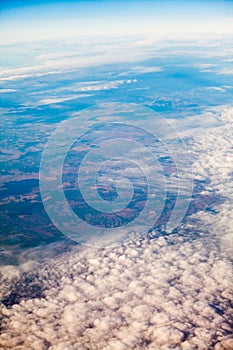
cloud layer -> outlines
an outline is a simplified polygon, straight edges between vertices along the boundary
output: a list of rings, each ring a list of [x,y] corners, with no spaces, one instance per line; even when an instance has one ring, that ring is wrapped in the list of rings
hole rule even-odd
[[[210,181],[209,185],[206,185],[203,194],[207,194],[213,192],[222,197],[223,201],[221,205],[216,205],[212,207],[213,211],[200,211],[192,217],[200,219],[202,224],[208,227],[209,230],[220,239],[221,246],[225,254],[233,256],[233,216],[232,205],[233,199],[232,176],[233,153],[232,150],[233,128],[233,108],[225,106],[215,108],[214,114],[209,115],[213,120],[215,125],[206,129],[197,128],[192,143],[192,154],[194,154],[196,159],[193,165],[194,178]]]
[[[169,239],[161,238],[149,241],[138,238],[124,243],[121,247],[96,251],[86,247],[80,251],[76,250],[53,261],[39,270],[37,278],[28,279],[27,289],[33,290],[32,286],[41,286],[45,289],[43,297],[24,300],[10,308],[2,307],[3,319],[3,331],[1,337],[1,344],[6,349],[80,349],[124,350],[133,349],[158,349],[230,349],[233,344],[230,334],[230,312],[227,308],[231,297],[231,273],[230,264],[219,255],[210,242],[205,242],[206,238],[190,242],[175,235]]]

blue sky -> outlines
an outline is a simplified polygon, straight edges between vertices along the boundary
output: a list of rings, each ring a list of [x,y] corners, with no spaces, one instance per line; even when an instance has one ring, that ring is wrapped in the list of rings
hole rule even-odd
[[[159,35],[171,33],[206,33],[223,34],[233,32],[233,1],[209,0],[211,1],[179,1],[175,0],[171,1],[138,1],[120,0],[116,1],[110,0],[106,1],[100,0],[72,1],[26,1],[18,1],[2,1],[0,6],[1,10],[1,22],[0,26],[1,36],[1,42],[8,43],[6,42],[28,41],[38,39],[44,39],[84,35],[93,35],[118,34],[123,35],[142,34]]]

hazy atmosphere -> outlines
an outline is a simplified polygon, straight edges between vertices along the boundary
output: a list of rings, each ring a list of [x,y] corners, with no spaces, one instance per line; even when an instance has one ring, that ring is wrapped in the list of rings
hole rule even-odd
[[[0,269],[1,324],[0,349],[33,350],[233,350],[232,323],[233,188],[232,184],[233,140],[233,1],[93,1],[11,1],[0,3],[0,101],[2,133],[1,142],[1,236]]]

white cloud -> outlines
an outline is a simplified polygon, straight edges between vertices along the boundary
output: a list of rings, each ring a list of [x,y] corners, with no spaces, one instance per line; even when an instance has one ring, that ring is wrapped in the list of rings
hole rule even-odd
[[[120,73],[119,76],[131,75],[138,74],[143,74],[152,73],[161,72],[163,69],[161,67],[155,66],[136,66],[131,69],[131,70],[124,72]]]
[[[136,73],[139,72],[137,73],[144,74],[149,73],[158,72],[162,71],[162,68],[160,67],[149,67],[141,66],[137,66],[133,68],[132,71]]]
[[[104,42],[98,41],[98,47],[95,41],[91,40],[87,44],[80,39],[75,41],[80,47],[79,51],[74,50],[74,43],[69,46],[70,50],[60,52],[60,51],[48,54],[38,55],[32,65],[22,67],[10,68],[0,70],[0,81],[9,81],[34,77],[38,77],[63,73],[76,72],[80,69],[91,67],[96,67],[100,65],[127,62],[136,62],[145,59],[144,46],[135,48],[134,39],[130,39],[126,41],[116,38],[116,42],[113,43],[109,41]]]
[[[202,224],[206,226],[208,230],[220,240],[222,248],[225,254],[232,256],[233,252],[233,227],[232,204],[233,200],[232,179],[232,173],[233,155],[232,150],[233,128],[233,108],[226,106],[215,107],[212,112],[205,113],[199,117],[192,118],[183,123],[186,129],[183,134],[183,137],[193,137],[189,146],[193,159],[193,170],[194,178],[211,181],[209,185],[205,185],[205,193],[208,192],[208,194],[215,193],[218,197],[222,196],[222,204],[216,204],[213,208],[218,212],[214,215],[210,212],[200,211],[192,217],[200,219]]]
[[[116,80],[114,81],[109,81],[111,82],[105,81],[107,82],[102,81],[92,82],[86,82],[78,83],[74,85],[71,87],[72,91],[84,92],[95,91],[107,90],[119,88],[118,87],[121,85],[125,84],[126,82],[125,80]],[[126,81],[128,82],[126,83],[131,83],[133,81]]]
[[[0,93],[4,93],[13,92],[17,91],[14,89],[0,89]]]
[[[25,300],[11,308],[2,307],[3,319],[3,330],[0,339],[2,346],[7,349],[22,346],[32,349],[74,349],[153,349],[167,349],[171,348],[184,349],[207,349],[208,344],[215,343],[223,350],[225,344],[230,344],[229,335],[230,310],[226,310],[226,304],[230,298],[231,282],[231,271],[230,264],[220,256],[216,250],[205,244],[206,239],[189,242],[175,235],[167,241],[163,238],[150,241],[136,239],[126,242],[118,248],[95,250],[85,247],[77,249],[52,261],[37,271],[38,275],[34,282],[46,285],[44,297]],[[21,292],[18,286],[17,294]]]
[[[94,92],[104,91],[114,89],[118,89],[121,85],[128,84],[133,84],[138,81],[135,79],[128,80],[124,80],[102,81],[87,81],[70,85],[67,87],[63,87],[53,90],[53,94],[55,93],[60,97],[53,97],[37,100],[39,101],[26,103],[27,106],[39,106],[44,105],[61,103],[67,101],[85,97],[89,97],[94,95]],[[61,97],[63,92],[67,92],[66,93],[65,97]],[[37,98],[37,94],[36,95]]]
[[[205,63],[199,63],[194,66],[202,70],[204,70],[217,66],[215,64]]]
[[[227,90],[221,87],[217,87],[213,86],[214,87],[207,87],[204,89],[208,90],[212,90],[219,91],[223,92]]]
[[[224,68],[220,70],[219,69],[218,74],[229,75],[233,75],[233,68]]]
[[[71,100],[78,98],[86,97],[91,95],[83,94],[79,94],[81,95],[77,95],[61,98],[55,98],[57,97],[45,99],[40,100],[34,104],[32,105],[36,106],[52,104],[62,103],[63,102]]]

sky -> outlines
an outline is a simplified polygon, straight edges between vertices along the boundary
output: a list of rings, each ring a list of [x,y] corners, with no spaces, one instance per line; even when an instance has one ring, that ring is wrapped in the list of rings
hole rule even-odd
[[[199,185],[207,210],[199,210],[189,217],[178,234],[146,240],[139,235],[115,248],[94,249],[80,245],[52,259],[56,252],[56,246],[30,249],[15,253],[20,266],[6,265],[1,268],[0,281],[4,302],[2,308],[4,332],[0,335],[0,347],[59,350],[64,349],[95,350],[166,349],[232,349],[233,341],[230,337],[231,327],[232,268],[227,256],[232,257],[232,169],[232,124],[233,108],[222,105],[213,108],[208,88],[214,90],[223,102],[226,89],[233,90],[232,82],[226,85],[227,75],[232,76],[231,49],[223,44],[212,49],[207,45],[200,48],[194,45],[176,49],[169,61],[171,50],[152,48],[154,66],[141,66],[147,58],[147,48],[126,45],[113,40],[105,46],[99,44],[90,51],[92,41],[83,44],[76,49],[64,47],[58,39],[84,35],[119,36],[140,35],[164,37],[172,35],[188,36],[197,35],[202,39],[209,35],[229,35],[233,33],[233,1],[167,1],[94,0],[61,2],[40,0],[24,1],[0,0],[0,43],[9,44],[56,38],[63,52],[41,50],[39,45],[29,45],[32,55],[18,45],[18,50],[5,50],[7,64],[13,66],[3,70],[0,80],[5,80],[2,93],[13,94],[7,101],[7,107],[4,113],[10,145],[15,153],[5,153],[12,170],[23,159],[20,169],[30,165],[26,153],[32,158],[43,146],[43,141],[54,127],[47,118],[52,109],[56,119],[79,105],[76,99],[68,108],[64,101],[86,95],[93,101],[99,101],[103,96],[116,99],[121,93],[115,94],[112,89],[129,84],[123,91],[127,95],[126,100],[135,96],[140,103],[151,105],[171,103],[178,118],[171,121],[188,145],[190,154],[193,158],[192,175]],[[203,112],[181,118],[197,101]],[[13,176],[18,179],[22,176],[38,176],[34,173],[16,171]],[[105,68],[106,62],[118,64],[115,75],[109,75],[114,67]],[[216,201],[209,209],[208,202],[216,194]],[[87,78],[82,73],[82,68],[88,66],[94,70],[87,69]],[[136,90],[136,86],[148,89],[148,94]],[[164,76],[171,84],[167,88],[162,80]],[[19,60],[24,66],[14,66],[14,60]],[[35,261],[47,257],[46,263],[41,264]],[[164,75],[156,81],[156,77],[164,68]],[[153,75],[142,78],[142,74],[148,74],[148,68]],[[6,264],[11,261],[6,250]],[[50,78],[49,73],[61,74]],[[179,59],[184,53],[188,59]],[[24,202],[26,197],[20,195],[20,200]],[[219,204],[218,197],[225,198]],[[107,95],[98,95],[101,90]],[[163,67],[156,65],[164,61]],[[130,89],[135,82],[135,90]],[[187,61],[192,66],[185,66]],[[94,68],[100,66],[99,72]]]
[[[2,0],[0,6],[1,15],[0,28],[0,42],[5,44],[23,41],[31,41],[41,39],[47,39],[89,35],[144,35],[159,36],[175,34],[178,35],[201,34],[212,35],[231,34],[233,31],[233,1],[214,0],[204,1],[184,1],[173,0],[157,1],[121,0],[117,1],[113,0],[97,0],[65,1],[18,1],[8,1]]]

